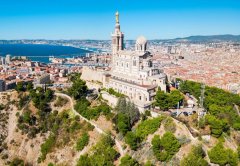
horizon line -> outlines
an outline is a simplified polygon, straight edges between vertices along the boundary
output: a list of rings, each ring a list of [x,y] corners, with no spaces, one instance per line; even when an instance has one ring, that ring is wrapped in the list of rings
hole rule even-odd
[[[168,38],[150,39],[146,39],[150,41],[155,40],[171,40],[182,39],[192,37],[207,37],[212,36],[210,37],[219,36],[240,36],[240,34],[217,34],[213,35],[193,35],[182,37]],[[111,41],[111,39],[47,39],[34,38],[30,39],[29,37],[29,39],[25,38],[26,39],[21,38],[23,39],[0,39],[0,41],[6,40],[4,41],[18,40],[16,41],[21,40],[47,40],[51,41],[52,40],[52,41],[57,40],[82,40],[82,41],[87,40],[92,40],[96,41],[100,40],[105,41]],[[137,39],[125,39],[125,41],[129,41],[133,40],[133,41]]]

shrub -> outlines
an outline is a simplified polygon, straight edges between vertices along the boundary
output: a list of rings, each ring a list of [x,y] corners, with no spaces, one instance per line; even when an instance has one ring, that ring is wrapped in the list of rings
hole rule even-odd
[[[6,109],[4,108],[6,107],[2,104],[0,104],[0,110]]]
[[[94,165],[98,166],[107,165],[113,165],[114,162],[118,155],[117,151],[113,148],[114,144],[114,142],[109,135],[105,136],[102,136],[102,137],[98,143],[94,146],[93,147],[89,154],[88,154],[81,156],[77,164],[79,166],[90,166]]]
[[[121,158],[121,162],[119,166],[140,166],[140,165],[137,161],[127,154],[126,156],[125,154],[125,156]]]
[[[117,116],[117,125],[118,131],[124,135],[129,131],[131,130],[131,128],[128,116],[122,113],[119,113]]]
[[[168,119],[167,117],[164,124],[164,128],[166,132],[167,131],[174,133],[176,130],[176,125],[172,118],[168,117]]]
[[[125,95],[115,91],[113,88],[109,88],[107,91],[108,93],[117,97],[124,97]]]
[[[152,142],[153,150],[154,154],[158,160],[163,161],[168,161],[172,158],[174,154],[178,152],[181,146],[180,144],[174,135],[170,132],[166,132],[161,138],[157,135],[156,134],[152,140]]]
[[[9,165],[12,166],[24,166],[25,165],[23,160],[18,158],[14,158],[13,161],[11,161]]]
[[[218,143],[218,144],[209,151],[208,150],[208,155],[211,162],[211,163],[218,164],[221,166],[224,166],[228,164],[232,166],[237,166],[238,164],[238,155],[235,153],[230,149],[225,149],[222,143]]]
[[[46,159],[46,156],[50,151],[54,145],[55,143],[56,136],[53,134],[51,134],[48,138],[41,146],[41,155],[40,160],[43,161]]]
[[[128,101],[127,103],[126,98],[120,97],[122,98],[119,98],[116,108],[115,108],[117,113],[121,113],[126,115],[129,119],[130,125],[133,126],[135,122],[139,121],[140,115],[138,108],[135,107],[134,103]]]
[[[214,87],[212,87],[206,86],[205,91],[204,108],[213,116],[217,119],[219,120],[220,124],[218,127],[216,124],[210,125],[212,128],[212,132],[213,136],[219,137],[220,136],[222,132],[227,132],[221,129],[223,129],[220,121],[232,127],[236,130],[240,130],[240,116],[239,116],[234,108],[235,105],[240,106],[240,96],[237,94],[233,94],[224,90]],[[195,98],[199,99],[201,92],[201,84],[196,82],[190,81],[183,81],[179,80],[181,81],[180,86],[180,90],[184,93],[188,92],[192,94]]]
[[[77,144],[76,147],[77,151],[81,151],[84,147],[88,145],[89,141],[89,135],[86,133],[84,133],[81,138],[77,140]]]
[[[155,166],[150,162],[152,161],[148,161],[143,165],[146,166]]]
[[[72,83],[72,87],[68,89],[68,93],[73,97],[74,97],[74,99],[78,100],[85,97],[87,93],[87,89],[86,82],[80,79],[80,76],[76,76],[73,80],[72,78],[73,85]]]
[[[68,100],[64,98],[60,97],[59,96],[54,104],[55,107],[61,107],[68,103]]]
[[[214,137],[218,137],[217,138],[221,136],[223,132],[227,132],[229,129],[229,127],[226,120],[222,119],[224,120],[221,119],[221,120],[217,118],[216,117],[211,115],[208,115],[204,118],[206,118],[206,123],[210,125],[211,133]]]
[[[157,130],[160,126],[162,119],[161,117],[159,117],[155,118],[146,120],[141,123],[140,123],[136,129],[136,136],[140,138],[140,140],[142,140],[146,138],[149,134],[152,134],[157,131]]]
[[[188,165],[195,166],[208,166],[208,163],[205,159],[204,161],[205,153],[200,145],[197,146],[194,146],[189,154],[181,160],[180,166],[190,166]]]
[[[137,137],[135,133],[130,131],[130,132],[127,133],[125,137],[125,142],[129,145],[132,150],[136,150],[138,147],[138,145],[140,141],[138,137]]]

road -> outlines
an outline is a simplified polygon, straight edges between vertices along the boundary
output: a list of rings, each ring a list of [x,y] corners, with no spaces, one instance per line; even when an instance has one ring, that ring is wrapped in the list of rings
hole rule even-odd
[[[86,121],[95,127],[95,129],[98,133],[106,135],[108,134],[102,130],[98,125],[93,122],[87,119],[77,112],[74,108],[74,104],[73,99],[69,96],[65,94],[61,93],[55,93],[56,96],[61,96],[59,97],[67,98],[70,102],[72,110],[74,114],[75,115],[79,115],[81,119],[85,120]],[[111,135],[112,139],[114,139],[116,145],[121,156],[123,156],[125,153],[119,141],[113,136],[112,137]]]

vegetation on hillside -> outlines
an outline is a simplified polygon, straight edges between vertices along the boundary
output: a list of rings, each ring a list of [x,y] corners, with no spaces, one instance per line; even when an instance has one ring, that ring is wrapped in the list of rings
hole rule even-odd
[[[128,155],[126,155],[121,158],[121,162],[119,166],[140,166],[140,165],[137,160],[133,159],[132,157],[127,154]]]
[[[193,146],[191,152],[185,157],[181,160],[180,166],[207,166],[209,165],[207,161],[204,158],[206,155],[204,151],[203,150],[201,145],[197,145],[199,146]]]
[[[183,100],[184,98],[184,96],[179,92],[181,91],[175,90],[171,91],[170,93],[166,93],[163,91],[161,91],[160,88],[157,92],[155,99],[156,100],[155,102],[155,106],[161,107],[160,108],[161,110],[165,110],[164,111],[174,107],[175,108],[177,107],[178,103],[179,102]]]
[[[54,104],[55,107],[62,107],[68,103],[68,100],[64,98],[59,96],[58,98],[57,96],[57,99]]]
[[[125,97],[125,95],[116,91],[112,88],[108,88],[110,89],[102,89],[104,90],[108,92],[108,93],[117,97]]]
[[[88,119],[98,119],[100,115],[104,115],[108,118],[110,118],[112,116],[111,111],[111,107],[106,104],[106,103],[103,102],[102,101],[100,105],[93,107],[89,106],[92,104],[86,99],[87,91],[87,89],[86,82],[80,79],[80,75],[76,74],[74,74],[70,76],[70,81],[71,79],[73,83],[72,87],[68,89],[68,93],[76,100],[75,109],[77,112],[83,116]]]
[[[132,150],[136,150],[141,142],[145,140],[149,134],[152,134],[157,131],[157,130],[160,126],[163,119],[162,117],[156,117],[158,118],[148,119],[146,120],[141,122],[134,131],[130,131],[126,134],[125,138],[125,142],[129,145]]]
[[[55,147],[62,147],[62,148],[67,145],[70,145],[77,144],[77,150],[82,150],[88,143],[89,138],[87,134],[83,134],[94,129],[94,127],[90,124],[84,121],[83,122],[79,122],[79,117],[70,117],[67,111],[65,111],[58,114],[57,112],[53,113],[48,120],[50,122],[47,124],[51,126],[50,131],[50,135],[47,139],[41,146],[41,156],[40,156],[38,161],[40,162],[45,160],[47,154],[52,151]],[[79,137],[79,139],[75,139]]]
[[[9,166],[25,166],[25,164],[23,160],[18,158],[14,158],[10,163]]]
[[[127,132],[131,130],[132,126],[140,119],[140,115],[139,111],[132,102],[126,100],[126,98],[119,98],[117,105],[115,109],[117,114],[113,120],[116,125],[116,127],[117,131],[121,133],[122,135],[126,135]]]
[[[223,132],[228,132],[230,128],[231,127],[235,129],[236,130],[240,130],[240,117],[234,107],[236,107],[234,106],[240,107],[240,96],[236,94],[233,94],[224,90],[213,87],[206,86],[205,90],[204,107],[211,116],[207,116],[206,118],[206,122],[207,122],[205,125],[210,125],[213,136],[219,137],[222,133]],[[201,92],[201,85],[202,84],[191,81],[181,81],[180,79],[180,88],[179,86],[180,91],[184,93],[189,93],[196,97],[195,98],[199,99]],[[204,123],[203,122],[201,127],[205,126],[204,125]]]
[[[70,77],[70,79],[72,82],[73,83],[71,88],[68,89],[68,92],[70,95],[71,96],[76,100],[82,99],[82,98],[86,97],[87,91],[88,89],[86,85],[86,82],[81,79],[79,74],[72,74]]]
[[[160,136],[159,135],[155,135],[152,140],[152,145],[154,154],[159,161],[168,161],[172,158],[174,154],[178,152],[181,146],[179,142],[175,136],[170,132],[166,132],[160,139]]]
[[[112,166],[114,165],[114,161],[118,158],[119,154],[118,153],[113,147],[115,144],[114,140],[108,135],[104,135],[95,146],[93,146],[91,150],[88,154],[82,155],[80,157],[78,161],[77,166],[101,166],[105,165],[108,166]]]
[[[174,133],[176,130],[176,124],[175,123],[171,117],[166,117],[166,119],[164,119],[164,127],[165,131],[168,131]]]
[[[84,133],[77,141],[76,145],[76,149],[79,151],[81,151],[84,147],[88,145],[89,141],[89,134],[88,133]]]
[[[85,98],[81,98],[83,99],[78,100],[75,106],[76,111],[83,116],[88,119],[93,119],[97,120],[98,119],[100,115],[104,115],[109,118],[112,116],[111,111],[111,107],[106,104],[107,103],[101,102],[101,104],[99,105],[94,107],[90,107],[91,103]]]
[[[48,118],[51,118],[51,110],[49,106],[49,102],[52,101],[54,92],[52,90],[48,89],[47,88],[45,92],[43,88],[37,88],[36,90],[30,89],[30,91],[29,96],[20,97],[19,104],[21,108],[26,105],[29,98],[33,101],[34,106],[38,109],[37,113],[33,113],[28,107],[26,107],[18,118],[18,127],[23,133],[27,134],[29,138],[33,138],[39,133],[44,133],[50,130],[50,126],[48,126],[49,122]]]
[[[238,164],[238,157],[237,153],[234,152],[230,149],[228,149],[224,148],[224,147],[222,143],[218,143],[218,144],[209,151],[208,150],[208,155],[211,163],[218,164],[221,166],[229,165],[232,166],[237,166]]]

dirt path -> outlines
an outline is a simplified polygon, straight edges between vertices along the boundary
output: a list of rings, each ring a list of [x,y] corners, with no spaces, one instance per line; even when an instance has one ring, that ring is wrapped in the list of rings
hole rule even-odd
[[[9,143],[11,143],[9,142],[15,138],[13,136],[16,128],[17,122],[17,118],[15,114],[17,113],[17,109],[16,107],[12,107],[11,105],[11,110],[9,116],[8,124],[12,124],[10,125],[8,125],[8,135],[6,139],[6,142]]]

